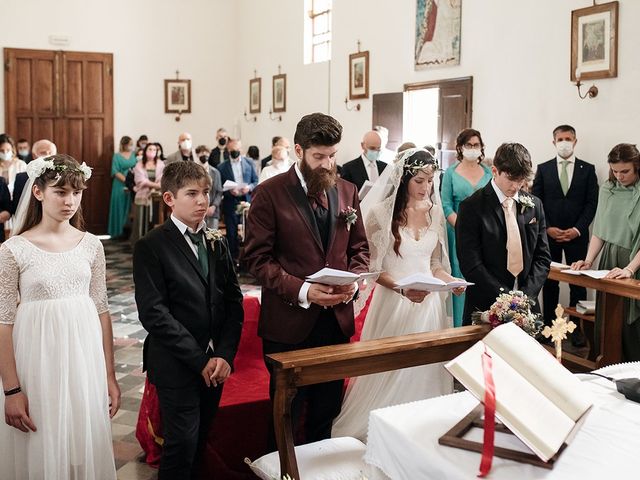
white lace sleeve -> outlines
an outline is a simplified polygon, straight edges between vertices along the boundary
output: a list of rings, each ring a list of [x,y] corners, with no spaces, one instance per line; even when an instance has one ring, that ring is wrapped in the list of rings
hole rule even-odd
[[[438,242],[433,250],[430,262],[430,267],[433,274],[438,270],[442,270],[449,274],[451,273],[450,261],[448,256],[446,231],[444,214],[440,205],[437,204],[433,206],[431,213],[432,219],[432,223],[431,228],[438,234]]]
[[[19,280],[20,272],[19,267],[13,254],[9,248],[5,245],[0,245],[0,324],[14,325],[19,294]]]
[[[96,239],[96,244],[95,255],[91,267],[91,278],[89,294],[95,304],[99,314],[106,312],[109,310],[107,298],[106,279],[106,264],[103,246],[101,242]]]

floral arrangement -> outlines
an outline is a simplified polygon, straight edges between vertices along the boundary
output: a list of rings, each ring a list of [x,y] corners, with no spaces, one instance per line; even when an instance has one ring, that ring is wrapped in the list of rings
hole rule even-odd
[[[207,228],[205,231],[205,236],[206,240],[210,242],[212,250],[213,251],[215,251],[215,243],[222,240],[224,238],[224,234],[219,230],[216,230]]]
[[[241,215],[245,213],[250,207],[250,202],[245,201],[241,201],[237,204],[236,209],[236,214]]]
[[[520,194],[518,197],[518,202],[521,206],[521,213],[524,213],[525,209],[530,208],[534,208],[535,204],[531,196],[525,195]]]
[[[492,328],[496,327],[509,322],[512,322],[521,328],[529,335],[534,337],[540,333],[543,323],[540,319],[541,315],[532,313],[531,308],[535,303],[533,300],[529,299],[527,295],[518,290],[513,290],[506,293],[501,289],[502,292],[497,298],[488,311],[482,312],[474,312],[472,315],[472,323],[476,325],[486,323],[490,324]]]
[[[44,174],[48,170],[53,170],[59,172],[55,180],[58,180],[62,171],[69,170],[82,174],[85,181],[90,180],[92,173],[92,169],[84,162],[76,168],[65,165],[55,164],[53,160],[47,160],[48,157],[42,157],[31,161],[27,166],[27,174],[30,179],[34,179],[39,177]]]
[[[347,230],[350,231],[351,225],[355,224],[358,218],[356,211],[353,207],[349,206],[340,212],[340,216],[346,224]]]

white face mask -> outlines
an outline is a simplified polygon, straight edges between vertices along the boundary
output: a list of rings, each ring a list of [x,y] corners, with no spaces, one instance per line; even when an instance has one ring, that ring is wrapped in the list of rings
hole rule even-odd
[[[462,152],[463,154],[463,159],[470,161],[476,161],[480,157],[482,153],[481,149],[469,149],[463,148]]]
[[[27,149],[20,149],[18,152],[19,156],[23,157],[27,157],[29,154],[29,150]]]
[[[11,151],[7,151],[9,152],[0,152],[0,160],[6,161],[10,161],[13,157],[13,152]]]
[[[556,147],[558,155],[563,158],[567,158],[571,156],[573,153],[573,142],[567,141],[558,141],[560,142],[556,142]]]
[[[192,141],[187,139],[180,142],[180,148],[183,150],[190,150],[192,147]]]

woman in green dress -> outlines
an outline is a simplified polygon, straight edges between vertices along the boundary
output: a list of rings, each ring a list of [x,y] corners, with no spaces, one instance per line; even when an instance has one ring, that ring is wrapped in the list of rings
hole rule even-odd
[[[598,254],[601,254],[600,258],[599,269],[610,270],[605,278],[619,279],[628,278],[639,279],[640,257],[640,153],[635,145],[623,143],[615,146],[608,155],[609,171],[609,180],[601,185],[593,231],[586,258],[571,265],[573,269],[590,269]],[[622,334],[623,361],[640,361],[640,301],[625,298]],[[597,301],[596,314],[596,345],[599,345],[600,331],[604,314],[601,301]]]
[[[481,163],[484,158],[484,144],[479,131],[472,129],[465,129],[459,133],[456,142],[457,162],[446,170],[442,179],[441,196],[444,213],[447,220],[447,231],[449,254],[452,275],[457,278],[462,278],[456,253],[455,236],[455,226],[460,203],[479,189],[483,188],[491,179],[491,170]],[[461,326],[465,299],[465,294],[453,297],[453,318],[455,327]]]
[[[120,238],[123,234],[123,229],[127,221],[130,212],[131,202],[131,193],[125,190],[125,181],[128,171],[136,165],[136,158],[133,141],[130,136],[123,136],[120,141],[119,152],[114,153],[112,160],[111,176],[113,177],[110,205],[108,227],[108,234],[113,238]]]

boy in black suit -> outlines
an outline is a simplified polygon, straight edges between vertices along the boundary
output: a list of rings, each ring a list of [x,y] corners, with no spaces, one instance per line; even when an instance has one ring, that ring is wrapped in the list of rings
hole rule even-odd
[[[540,199],[520,191],[532,173],[530,154],[525,147],[517,143],[504,143],[496,151],[492,168],[493,180],[462,202],[458,214],[456,225],[456,247],[461,270],[466,280],[475,284],[467,288],[463,318],[463,325],[470,325],[472,312],[488,310],[503,289],[507,292],[515,287],[523,292],[532,300],[536,301],[549,272],[551,259],[547,238],[544,212]]]
[[[594,165],[576,158],[574,150],[577,141],[575,129],[569,125],[560,125],[553,130],[553,143],[557,151],[556,157],[539,165],[533,182],[532,193],[541,199],[545,211],[551,256],[553,261],[563,262],[563,251],[568,265],[586,257],[589,239],[589,227],[595,216],[598,198],[598,184]],[[557,281],[547,280],[543,289],[543,303],[545,324],[552,325],[559,296],[559,286]],[[575,306],[578,301],[586,299],[586,288],[571,284],[569,306]],[[572,343],[577,346],[584,345],[581,335],[573,334]]]
[[[175,162],[165,168],[161,182],[164,202],[172,208],[171,216],[164,225],[153,230],[136,243],[133,260],[135,295],[141,323],[149,333],[144,343],[143,360],[150,382],[156,386],[162,417],[164,442],[158,480],[195,478],[197,461],[204,447],[209,427],[219,403],[223,384],[230,374],[240,337],[243,319],[242,296],[227,244],[220,232],[206,229],[204,219],[209,203],[210,177],[203,167],[193,162]]]

